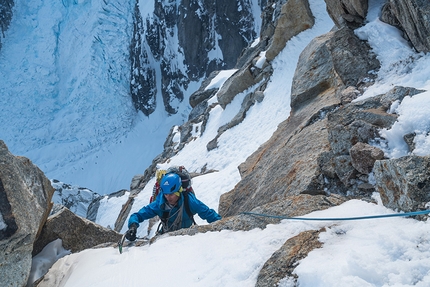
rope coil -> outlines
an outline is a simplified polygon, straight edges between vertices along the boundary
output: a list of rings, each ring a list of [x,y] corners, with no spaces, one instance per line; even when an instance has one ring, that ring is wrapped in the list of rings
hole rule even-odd
[[[417,215],[428,214],[430,213],[430,210],[422,210],[424,211],[419,211],[403,213],[389,214],[380,215],[366,216],[353,217],[335,218],[316,218],[296,217],[280,216],[264,214],[251,212],[243,212],[240,214],[248,215],[266,217],[281,219],[295,220],[312,221],[339,221],[356,220],[373,219],[377,218],[400,217],[404,217]]]

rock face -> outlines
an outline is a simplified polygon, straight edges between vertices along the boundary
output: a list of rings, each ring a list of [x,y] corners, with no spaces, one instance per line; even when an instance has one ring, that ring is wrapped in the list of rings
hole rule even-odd
[[[88,220],[78,216],[65,207],[63,207],[56,213],[48,218],[37,241],[34,244],[33,256],[41,251],[47,244],[59,238],[62,239],[63,245],[64,248],[73,252],[78,252],[108,242],[118,242],[122,235],[112,230],[100,226]]]
[[[305,104],[311,99],[330,89],[334,89],[336,96],[340,98],[339,93],[349,86],[358,86],[360,78],[371,77],[368,72],[379,68],[379,63],[375,57],[371,55],[369,46],[365,42],[361,41],[356,37],[351,29],[345,27],[316,38],[310,43],[300,55],[299,62],[294,75],[291,94],[291,105],[293,110],[299,109],[301,104]]]
[[[430,5],[429,1],[423,0],[388,0],[384,7],[381,19],[391,25],[393,25],[404,31],[405,38],[409,39],[415,49],[419,52],[430,52],[430,23],[429,19],[430,11]]]
[[[286,42],[296,35],[303,31],[312,27],[315,22],[307,0],[289,0],[282,6],[280,15],[277,19],[276,27],[269,47],[266,53],[266,57],[268,61],[272,61],[286,45]]]
[[[393,102],[423,92],[409,87],[395,87],[387,93],[360,101],[354,101],[373,81],[373,71],[378,71],[379,63],[366,43],[356,38],[353,29],[362,25],[367,14],[368,1],[326,0],[328,11],[336,26],[332,31],[313,40],[301,54],[295,73],[291,93],[291,103],[292,111],[287,120],[281,123],[271,138],[238,167],[242,178],[234,189],[222,195],[218,209],[223,219],[212,224],[177,231],[164,236],[189,235],[204,232],[226,230],[249,230],[255,228],[265,228],[266,224],[277,223],[278,219],[257,217],[243,214],[244,211],[277,215],[298,216],[340,204],[351,198],[369,199],[373,191],[378,190],[386,207],[408,211],[419,208],[429,201],[428,177],[428,157],[414,157],[391,160],[385,159],[382,151],[372,145],[381,128],[390,128],[398,117],[387,112]],[[136,195],[154,175],[156,164],[167,161],[191,140],[192,127],[201,122],[198,133],[204,133],[208,114],[215,105],[225,108],[237,94],[248,90],[240,111],[233,120],[220,128],[217,135],[207,146],[208,150],[216,148],[219,136],[245,118],[246,112],[253,103],[263,100],[266,84],[272,73],[271,61],[279,52],[292,35],[313,25],[307,1],[269,1],[263,11],[263,19],[259,43],[243,51],[235,67],[238,71],[219,89],[205,89],[217,72],[213,73],[189,99],[193,109],[189,117],[189,121],[171,132],[165,143],[165,149],[139,178],[133,179],[133,191],[128,203],[124,206],[118,221],[123,223]],[[322,230],[305,232],[287,241],[264,265],[258,277],[257,286],[276,286],[285,276],[295,281],[294,268],[312,249],[322,246],[317,237]],[[407,5],[409,10],[419,10],[426,15],[424,3],[415,6],[416,0]],[[392,15],[405,5],[393,0],[389,1]],[[257,66],[262,51],[266,51],[266,60],[263,65]],[[410,17],[408,21],[415,22],[420,27],[426,27],[417,17]],[[405,141],[412,147],[414,139],[412,135],[405,135]],[[208,105],[207,100],[216,95],[218,100],[216,104]],[[176,134],[180,132],[180,142],[173,142]],[[399,27],[407,27],[406,22],[398,21]],[[302,27],[293,24],[302,20]]]
[[[366,43],[358,39],[351,28],[361,25],[367,13],[367,1],[327,1],[327,8],[337,27],[330,32],[314,39],[301,54],[294,77],[291,94],[292,113],[286,122],[281,123],[271,139],[239,166],[242,179],[233,190],[222,195],[218,211],[224,216],[230,216],[268,204],[275,204],[286,196],[304,194],[351,194],[368,197],[376,188],[369,178],[374,162],[383,159],[382,151],[369,145],[381,129],[390,127],[396,120],[396,115],[386,113],[392,102],[422,92],[408,87],[396,87],[387,93],[361,102],[353,102],[373,81],[373,73],[368,73],[378,69],[379,64]],[[261,51],[271,51],[275,54],[293,33],[285,28],[292,26],[296,18],[284,16],[299,14],[305,18],[304,23],[311,25],[312,19],[306,3],[301,1],[269,1],[264,9],[259,43],[244,50],[237,62],[237,72],[229,78],[221,89],[205,89],[217,72],[213,73],[190,98],[193,108],[188,121],[177,129],[172,129],[164,145],[165,149],[139,179],[121,216],[121,223],[126,217],[135,195],[152,178],[157,163],[166,162],[191,140],[193,132],[204,133],[208,114],[216,104],[208,106],[207,99],[217,94],[219,105],[224,107],[231,102],[235,95],[252,86],[256,88],[245,97],[240,111],[233,120],[219,129],[218,134],[207,146],[208,150],[216,148],[218,139],[221,134],[242,121],[251,104],[264,99],[265,86],[272,73],[271,62],[267,58],[263,66],[256,66]],[[413,145],[413,135],[405,135],[405,141]],[[292,7],[301,7],[304,11],[291,11]],[[195,124],[200,124],[198,131],[192,131]],[[180,142],[173,141],[179,132]],[[276,36],[281,46],[276,45]]]
[[[334,23],[339,27],[347,26],[351,28],[356,28],[360,26],[364,23],[365,18],[367,14],[368,6],[368,0],[325,0],[327,6],[327,10]]]
[[[351,159],[351,163],[354,168],[359,172],[363,174],[368,174],[372,171],[375,161],[383,159],[384,155],[383,151],[373,146],[360,142],[356,143],[349,151]]]
[[[51,208],[51,199],[54,192],[49,180],[45,177],[41,170],[34,165],[26,158],[13,156],[8,150],[3,141],[0,141],[0,211],[1,215],[0,226],[0,260],[1,264],[0,275],[2,286],[23,286],[27,283],[27,279],[31,268],[31,259],[34,241],[40,233],[42,226],[46,220]]]
[[[242,179],[233,190],[221,196],[219,211],[222,216],[230,216],[266,203],[278,200],[288,195],[305,193],[310,194],[325,194],[324,179],[320,166],[319,159],[331,151],[329,139],[327,113],[341,104],[339,91],[350,85],[356,85],[361,77],[367,76],[367,71],[377,68],[377,62],[369,53],[369,49],[364,43],[360,42],[348,28],[343,28],[314,39],[302,53],[294,76],[291,97],[292,112],[289,119],[279,125],[278,129],[269,141],[262,146],[239,167]],[[356,69],[352,70],[347,63],[352,59],[361,63],[356,65]]]
[[[395,210],[401,210],[406,212],[415,211],[424,207],[424,204],[430,202],[430,156],[408,156],[397,159],[375,161],[374,171],[377,191],[379,191],[384,205]]]
[[[169,2],[162,2],[156,1],[153,14],[144,19],[141,16],[137,1],[134,15],[135,23],[131,46],[131,56],[132,60],[130,89],[135,107],[146,115],[150,114],[155,110],[157,93],[161,93],[165,109],[169,114],[175,114],[178,110],[178,103],[184,100],[183,90],[186,90],[191,82],[199,80],[216,70],[233,68],[242,50],[256,38],[252,8],[249,1],[239,0],[232,0],[212,1],[204,0],[197,2],[193,1]],[[264,7],[266,1],[261,1],[261,6]],[[215,49],[219,51],[219,55],[214,54]],[[156,90],[159,86],[161,91]]]
[[[256,287],[274,286],[278,286],[279,281],[287,277],[298,277],[293,272],[299,261],[307,256],[309,252],[322,246],[322,243],[318,241],[320,231],[312,230],[314,231],[307,231],[303,232],[298,235],[291,238],[286,241],[283,246],[274,253],[272,255],[270,259],[266,261],[259,274],[257,280]]]

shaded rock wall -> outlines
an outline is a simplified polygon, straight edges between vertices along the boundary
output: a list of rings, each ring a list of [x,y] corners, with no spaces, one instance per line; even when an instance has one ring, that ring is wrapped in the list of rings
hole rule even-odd
[[[27,283],[27,279],[31,268],[31,260],[34,240],[39,236],[42,227],[47,218],[51,208],[51,199],[54,192],[49,180],[45,176],[42,171],[26,158],[13,156],[8,150],[7,146],[0,139],[0,214],[5,226],[1,226],[0,233],[0,277],[2,286],[23,286]]]
[[[256,37],[252,8],[249,2],[244,0],[202,1],[193,1],[185,0],[178,2],[155,2],[154,13],[143,20],[136,2],[135,21],[131,47],[131,57],[132,61],[130,89],[135,107],[146,115],[150,114],[155,110],[157,93],[161,93],[165,109],[168,113],[173,114],[178,112],[178,102],[182,102],[184,98],[183,90],[187,89],[191,81],[198,81],[215,70],[233,68],[243,49],[249,45]],[[261,1],[262,8],[266,1]]]
[[[404,37],[409,40],[414,48],[419,52],[430,52],[430,2],[425,0],[388,0],[383,9],[381,19],[389,24],[397,27],[404,32]]]

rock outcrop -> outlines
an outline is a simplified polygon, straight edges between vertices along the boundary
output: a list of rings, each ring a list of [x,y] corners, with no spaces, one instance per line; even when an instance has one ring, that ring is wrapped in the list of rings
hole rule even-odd
[[[376,161],[374,167],[374,172],[376,184],[376,190],[380,193],[383,204],[389,208],[406,212],[415,211],[425,207],[426,203],[430,202],[430,156],[408,156],[397,159],[383,160]]]
[[[39,236],[42,227],[48,216],[52,206],[51,201],[54,190],[50,183],[41,170],[32,163],[29,159],[22,157],[17,157],[12,155],[3,141],[0,141],[0,243],[0,276],[2,286],[23,286],[27,283],[27,279],[31,268],[31,260],[34,240]]]
[[[57,205],[56,214],[49,216],[51,209],[54,210],[52,200],[55,189],[52,186],[50,180],[46,178],[42,171],[26,158],[12,155],[8,150],[4,142],[0,140],[0,263],[1,286],[26,286],[31,269],[32,257],[41,251],[49,243],[60,238],[65,248],[75,253],[108,242],[118,242],[121,237],[121,234],[97,225],[90,221],[78,216],[65,207]]]
[[[271,139],[263,145],[239,167],[242,179],[233,190],[222,195],[220,201],[219,211],[222,216],[229,216],[252,209],[257,206],[278,200],[289,195],[305,193],[310,194],[325,194],[324,177],[318,160],[331,151],[331,144],[329,140],[327,113],[341,105],[340,91],[351,85],[358,85],[361,78],[368,76],[368,71],[377,68],[378,63],[371,55],[367,46],[356,38],[354,34],[347,28],[343,28],[314,39],[302,53],[294,76],[291,97],[292,114],[285,122],[281,123]],[[358,62],[354,69],[349,68],[349,61]]]
[[[363,24],[367,14],[368,6],[368,0],[325,0],[327,7],[327,11],[337,27],[341,27],[346,26],[352,28],[357,28]]]
[[[287,277],[296,279],[298,277],[293,272],[301,259],[307,257],[308,253],[313,250],[322,246],[322,243],[318,241],[320,231],[314,230],[303,232],[287,240],[282,247],[272,254],[269,260],[266,261],[257,278],[256,287],[274,286],[278,286],[281,280]]]
[[[47,244],[59,238],[62,239],[63,245],[64,248],[74,253],[108,242],[118,242],[122,235],[114,231],[98,225],[84,218],[78,216],[65,207],[62,207],[59,211],[48,218],[44,226],[38,239],[34,244],[33,255],[35,255],[41,251]]]
[[[307,0],[289,0],[283,6],[282,4],[281,12],[276,21],[275,26],[274,34],[271,40],[271,42],[266,52],[266,57],[268,61],[272,61],[279,53],[284,48],[286,44],[292,37],[297,35],[301,32],[312,27],[315,22]]]
[[[430,3],[425,0],[388,0],[382,10],[381,20],[389,24],[397,27],[404,32],[404,37],[409,40],[414,48],[419,52],[430,52],[430,23],[429,19],[430,11]]]
[[[369,46],[364,42],[358,39],[351,29],[344,27],[340,29],[315,38],[302,52],[294,75],[291,94],[291,106],[293,110],[299,109],[301,105],[305,104],[313,98],[324,95],[327,97],[327,93],[322,93],[333,88],[334,94],[338,99],[338,103],[341,96],[341,92],[349,86],[357,87],[363,78],[369,78],[370,81],[372,77],[369,71],[379,69],[379,62],[371,52]]]

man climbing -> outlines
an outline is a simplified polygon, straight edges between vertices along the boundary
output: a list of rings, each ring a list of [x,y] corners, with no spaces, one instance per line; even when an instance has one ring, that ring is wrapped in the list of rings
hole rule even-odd
[[[156,197],[155,200],[130,216],[128,223],[128,230],[125,235],[130,242],[136,240],[137,229],[140,223],[147,219],[153,218],[158,215],[160,217],[162,226],[160,233],[168,232],[190,227],[194,223],[193,215],[197,214],[209,223],[222,219],[220,215],[212,209],[196,198],[194,192],[185,191],[182,186],[181,177],[175,173],[168,173],[162,177],[160,182],[161,194]]]

